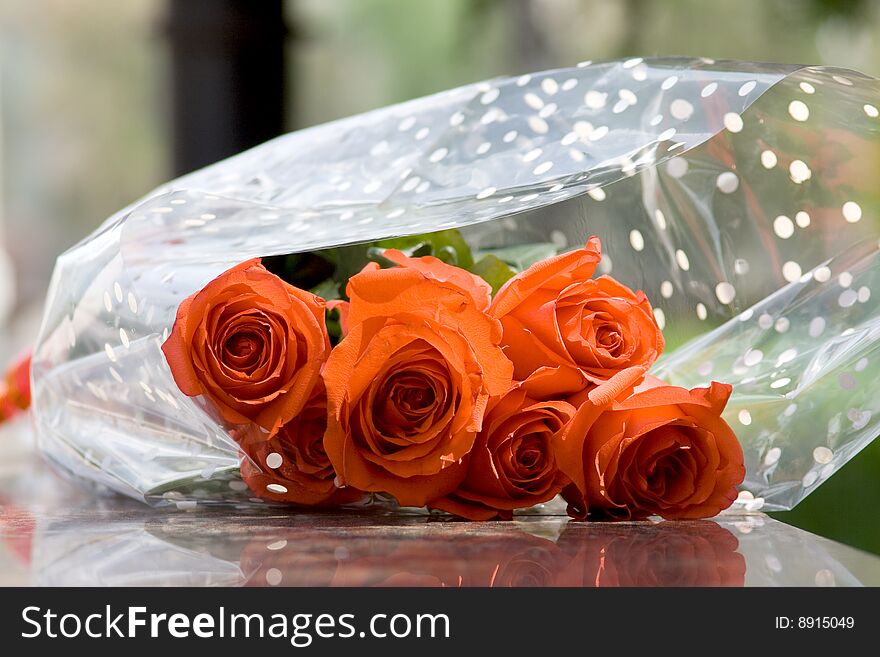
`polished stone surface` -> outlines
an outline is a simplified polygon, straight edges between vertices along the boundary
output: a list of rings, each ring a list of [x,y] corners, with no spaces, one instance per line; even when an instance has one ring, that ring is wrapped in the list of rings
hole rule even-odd
[[[277,509],[221,510],[157,510],[121,497],[95,496],[55,476],[34,454],[26,421],[0,428],[5,457],[0,465],[0,585],[69,585],[426,586],[581,586],[784,585],[827,586],[880,585],[880,558],[804,532],[757,513],[727,513],[711,521],[679,522],[577,523],[550,513],[522,516],[511,522],[469,523],[378,509],[331,514],[286,512]]]

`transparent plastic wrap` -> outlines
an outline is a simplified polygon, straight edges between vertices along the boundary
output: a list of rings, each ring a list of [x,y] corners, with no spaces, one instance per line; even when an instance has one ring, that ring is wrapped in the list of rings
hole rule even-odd
[[[878,253],[880,193],[875,183],[880,165],[880,82],[851,71],[694,59],[632,59],[488,81],[293,133],[170,183],[108,219],[95,233],[58,258],[33,365],[33,407],[41,450],[62,470],[153,504],[252,503],[239,474],[240,452],[227,429],[203,402],[180,393],[160,350],[181,301],[223,271],[252,257],[294,253],[457,227],[476,251],[543,242],[565,251],[595,234],[603,240],[602,270],[647,293],[670,346],[654,371],[675,384],[693,386],[712,379],[734,384],[726,416],[744,447],[747,471],[739,501],[749,510],[792,508],[876,436],[880,422],[877,388],[880,307]]]

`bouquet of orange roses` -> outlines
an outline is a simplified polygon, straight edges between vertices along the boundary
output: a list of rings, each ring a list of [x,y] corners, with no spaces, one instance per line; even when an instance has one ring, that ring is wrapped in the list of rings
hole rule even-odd
[[[471,518],[502,517],[562,495],[573,517],[708,517],[734,502],[748,511],[791,509],[880,434],[876,347],[880,319],[880,206],[871,167],[880,145],[880,86],[854,71],[697,59],[631,59],[490,80],[296,132],[170,182],[108,218],[94,233],[58,258],[32,360],[0,386],[0,417],[31,403],[39,449],[64,473],[157,506],[258,505],[271,501],[321,507],[369,503],[378,496]]]
[[[539,261],[516,275],[496,256],[486,256],[495,266],[497,290],[477,274],[430,255],[413,256],[395,248],[369,247],[364,268],[344,282],[328,277],[317,289],[344,289],[344,298],[328,300],[288,283],[254,259],[226,271],[180,305],[173,328],[162,348],[177,384],[186,395],[206,397],[242,448],[242,478],[256,497],[295,504],[328,506],[355,501],[366,492],[391,494],[402,506],[426,506],[475,520],[512,517],[512,511],[544,503],[562,493],[572,517],[640,518],[655,514],[668,518],[709,518],[732,504],[744,475],[742,451],[730,427],[720,417],[732,388],[720,382],[692,390],[667,385],[646,373],[665,346],[648,298],[607,275],[591,278],[601,258],[599,239],[592,237],[585,247]],[[430,239],[409,248],[411,254],[433,249]],[[331,341],[325,314],[338,315]]]

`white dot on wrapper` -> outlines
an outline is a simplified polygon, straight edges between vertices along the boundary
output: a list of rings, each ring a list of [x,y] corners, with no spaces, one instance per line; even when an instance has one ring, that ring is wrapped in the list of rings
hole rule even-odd
[[[670,105],[670,114],[675,118],[683,121],[689,119],[693,113],[694,109],[692,104],[686,100],[678,98],[672,101]]]
[[[727,130],[733,133],[737,133],[741,131],[744,125],[741,116],[734,112],[727,112],[723,118],[723,124]]]
[[[584,104],[591,109],[600,109],[605,106],[606,102],[607,94],[593,90],[586,92],[584,99]]]
[[[814,461],[820,464],[826,464],[831,462],[833,458],[833,454],[832,450],[827,447],[823,446],[818,446],[813,451],[813,457]]]
[[[483,94],[480,99],[481,104],[486,105],[490,104],[496,100],[500,94],[500,90],[497,88],[492,88]]]
[[[773,324],[773,317],[766,313],[762,313],[758,319],[758,324],[760,328],[765,329],[769,329]]]
[[[130,341],[126,331],[122,328],[120,328],[119,331],[120,340],[122,344],[125,348],[129,348],[130,344]]]
[[[601,139],[608,134],[609,130],[607,126],[603,125],[596,128],[591,132],[589,136],[589,140],[594,142]]]
[[[605,191],[601,188],[597,188],[587,191],[588,195],[593,199],[597,201],[601,201],[605,200],[606,196]]]
[[[666,280],[661,283],[660,289],[660,293],[663,298],[670,298],[672,295],[674,290],[673,285],[670,281]]]
[[[269,550],[274,551],[280,550],[285,548],[288,544],[287,540],[281,539],[282,540],[275,541],[271,543],[267,544],[266,548]]]
[[[642,251],[645,245],[643,236],[640,231],[634,229],[630,232],[629,237],[630,243],[632,247],[635,251]]]
[[[834,573],[828,569],[822,569],[817,571],[814,577],[815,584],[819,587],[835,587],[836,583]]]
[[[816,317],[811,320],[809,325],[808,332],[811,337],[817,337],[823,333],[825,329],[826,325],[826,320],[822,317]]]
[[[795,403],[791,403],[783,412],[784,417],[789,417],[793,415],[797,410],[797,404]]]
[[[716,184],[718,189],[723,193],[729,194],[734,192],[739,186],[739,178],[735,173],[727,171],[722,173],[717,177]]]
[[[138,310],[138,306],[136,296],[130,291],[127,296],[127,300],[129,308],[133,314],[137,314]]]
[[[705,377],[710,375],[713,369],[713,364],[710,360],[700,364],[697,369],[697,373],[701,376]]]
[[[800,265],[796,262],[792,261],[787,261],[782,268],[782,274],[785,280],[791,283],[798,281],[801,276],[802,272]]]
[[[856,223],[861,219],[862,215],[861,207],[855,201],[847,201],[842,208],[842,213],[846,221],[850,223]]]
[[[670,128],[665,130],[658,135],[657,140],[662,142],[663,141],[668,141],[676,134],[676,130],[674,128]]]
[[[266,465],[270,468],[275,469],[281,466],[283,462],[283,459],[281,455],[275,452],[269,454],[266,458]]]
[[[866,303],[870,299],[871,293],[870,289],[866,286],[861,286],[858,291],[858,301],[861,303]]]
[[[747,367],[751,367],[761,362],[763,358],[763,352],[758,349],[751,349],[746,352],[743,361]]]
[[[765,456],[764,460],[764,464],[768,466],[774,465],[778,461],[781,456],[782,450],[778,447],[773,447],[768,450]]]
[[[815,87],[811,84],[807,82],[801,82],[799,85],[802,91],[808,94],[815,94]]]
[[[747,274],[750,269],[749,262],[742,258],[737,258],[734,263],[734,270],[736,274],[743,275]]]
[[[717,90],[718,86],[716,82],[710,82],[709,84],[705,85],[701,91],[701,95],[704,99],[710,96]]]
[[[761,154],[761,163],[766,169],[770,169],[776,166],[777,162],[777,157],[773,151],[768,150],[764,150]]]
[[[284,486],[279,484],[271,483],[266,486],[267,490],[274,493],[283,494],[288,492],[288,489]]]
[[[502,139],[503,143],[509,143],[515,140],[518,134],[516,130],[513,130],[506,132]]]
[[[266,575],[265,575],[267,583],[272,586],[277,586],[282,582],[283,576],[282,572],[276,568],[271,568],[266,571]]]
[[[111,362],[116,362],[117,360],[113,347],[109,343],[105,343],[104,348],[106,354]]]
[[[802,483],[803,487],[807,488],[813,485],[818,479],[818,475],[814,472],[808,472],[802,479]]]
[[[476,153],[482,155],[486,153],[490,150],[492,146],[490,142],[483,142],[476,148]]]
[[[877,118],[880,114],[880,110],[873,105],[869,104],[865,104],[863,107],[865,114],[869,117],[873,118]]]
[[[660,308],[653,308],[653,312],[657,325],[662,331],[665,327],[666,320],[664,311]]]
[[[541,81],[541,87],[542,91],[548,95],[555,95],[558,91],[559,86],[555,79],[551,78],[546,78]]]
[[[787,332],[790,327],[790,320],[785,317],[780,317],[775,323],[774,327],[777,332],[782,333]]]
[[[667,228],[667,224],[665,216],[660,209],[654,209],[654,216],[658,226],[661,230],[665,230]]]
[[[857,291],[850,289],[845,289],[840,295],[838,299],[838,303],[842,308],[846,308],[854,305],[857,300],[858,296]]]
[[[538,134],[546,134],[549,130],[549,126],[547,122],[542,118],[538,116],[531,116],[528,120],[528,125],[532,131]]]
[[[800,184],[811,178],[812,172],[806,163],[800,160],[793,160],[789,167],[790,176],[793,182]]]
[[[487,187],[479,192],[476,196],[476,199],[480,200],[485,199],[495,194],[497,188],[493,187]]]
[[[869,362],[867,358],[861,358],[856,364],[854,368],[857,372],[863,371],[868,366]]]
[[[569,146],[577,141],[578,141],[579,137],[576,132],[573,131],[566,134],[560,141],[561,145],[565,146]]]
[[[721,282],[716,285],[715,291],[717,299],[723,304],[729,304],[735,297],[736,291],[733,285],[728,282]]]
[[[233,491],[242,492],[248,489],[247,485],[243,481],[237,480],[233,480],[228,483],[228,487]]]
[[[751,424],[752,420],[751,414],[748,410],[744,409],[739,411],[738,416],[739,421],[742,425],[747,426]]]
[[[818,282],[827,282],[831,277],[831,269],[824,265],[817,268],[813,273],[814,279]]]
[[[411,116],[405,118],[399,123],[398,128],[399,131],[406,131],[410,129],[414,125],[416,121],[415,117]]]
[[[689,260],[687,255],[682,249],[676,249],[675,256],[676,262],[681,269],[685,271],[689,271]]]
[[[774,221],[773,227],[777,236],[783,239],[789,239],[794,233],[794,224],[790,218],[780,214]]]
[[[689,166],[687,160],[680,157],[676,157],[669,160],[666,166],[666,170],[669,175],[674,178],[680,178],[687,173]]]
[[[533,175],[539,176],[549,171],[553,166],[553,162],[547,161],[542,163],[535,167],[533,171]]]
[[[850,286],[853,281],[853,277],[851,273],[845,271],[840,274],[838,278],[838,282],[840,286],[845,288]]]
[[[810,215],[804,211],[798,211],[795,216],[795,221],[798,226],[802,228],[808,227],[810,225],[811,221]]]
[[[536,148],[529,151],[522,156],[522,160],[525,162],[530,162],[540,157],[543,152],[541,148]]]
[[[770,384],[770,388],[775,389],[784,387],[790,383],[791,379],[787,377],[783,377],[774,381]]]
[[[787,363],[795,359],[798,353],[795,348],[789,348],[782,352],[779,356],[777,360],[777,366]]]
[[[653,126],[651,127],[655,127],[660,124],[663,120],[663,116],[662,114],[658,114],[651,118],[649,125]]]
[[[452,127],[457,126],[463,123],[465,116],[460,112],[456,112],[450,116],[449,123]]]
[[[118,282],[114,282],[113,288],[114,290],[114,295],[117,301],[117,302],[121,303],[123,300],[123,292],[121,287]]]
[[[432,163],[436,163],[443,159],[448,153],[448,149],[444,147],[441,147],[432,152],[428,159]]]
[[[523,98],[528,106],[537,111],[544,107],[544,102],[539,95],[535,94],[530,91]]]
[[[103,296],[103,301],[105,309],[109,312],[112,312],[112,302],[111,297],[108,291],[104,291]]]
[[[577,86],[578,82],[577,78],[569,78],[562,83],[561,88],[564,91],[569,91],[573,89]]]
[[[846,372],[839,375],[838,379],[838,383],[840,387],[846,390],[851,390],[856,387],[856,383],[855,379],[852,374]]]
[[[669,90],[677,83],[679,78],[675,75],[671,75],[665,79],[661,84],[661,88],[664,90]]]
[[[607,254],[602,254],[598,267],[601,274],[609,274],[612,272],[613,264],[610,258]]]
[[[704,304],[698,303],[696,306],[696,311],[697,317],[701,320],[705,320],[707,317],[707,310]]]
[[[809,117],[809,109],[806,104],[798,100],[793,100],[788,107],[788,111],[792,118],[801,122],[806,121]]]
[[[557,229],[552,231],[550,235],[550,238],[554,245],[559,249],[565,249],[568,245],[568,239],[566,235],[561,231]]]
[[[757,85],[756,81],[752,80],[745,83],[740,87],[738,91],[738,95],[742,97],[747,95],[753,91]]]

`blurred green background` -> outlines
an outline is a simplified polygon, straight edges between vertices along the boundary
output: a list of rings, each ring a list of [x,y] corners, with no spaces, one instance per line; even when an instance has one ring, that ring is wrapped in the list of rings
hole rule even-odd
[[[683,55],[843,66],[880,76],[880,2],[853,0],[288,0],[285,5],[287,24],[287,129],[296,129],[493,76],[571,65],[579,61],[655,55]],[[167,82],[168,46],[160,27],[167,10],[166,0],[6,0],[0,3],[0,325],[7,321],[18,334],[37,316],[55,256],[97,226],[104,218],[172,176]],[[880,554],[880,440],[875,442],[793,511],[776,515],[784,521]]]

